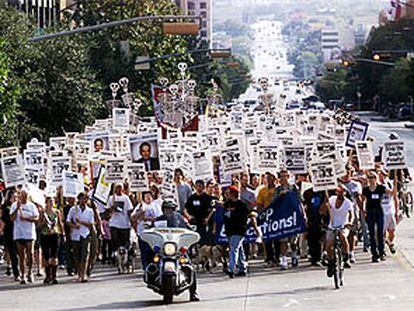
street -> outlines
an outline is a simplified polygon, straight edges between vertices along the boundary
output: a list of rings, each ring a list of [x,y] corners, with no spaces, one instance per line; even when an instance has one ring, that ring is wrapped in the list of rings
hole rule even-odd
[[[243,310],[310,310],[384,310],[389,308],[401,310],[411,310],[414,299],[413,269],[401,255],[392,256],[385,262],[377,264],[371,263],[369,254],[358,251],[356,256],[357,262],[351,269],[345,271],[345,286],[340,290],[335,290],[331,279],[327,278],[324,268],[310,267],[309,263],[302,260],[297,268],[282,272],[277,268],[266,268],[263,262],[255,261],[251,264],[249,277],[230,279],[220,272],[212,273],[199,273],[199,293],[202,301],[189,304],[187,292],[178,297],[172,305],[164,306],[161,298],[145,287],[138,274],[132,275],[118,275],[113,267],[99,267],[88,284],[79,284],[65,276],[61,278],[61,284],[52,286],[44,286],[39,278],[34,285],[23,286],[4,279],[3,272],[0,287],[0,309],[5,310],[129,310],[133,309],[156,310],[181,310],[185,307],[189,310],[220,310],[224,309]]]

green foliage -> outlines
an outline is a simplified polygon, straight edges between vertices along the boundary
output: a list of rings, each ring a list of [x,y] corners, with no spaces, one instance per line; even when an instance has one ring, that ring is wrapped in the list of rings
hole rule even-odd
[[[4,41],[2,52],[8,58],[9,77],[19,91],[19,95],[15,103],[8,101],[5,109],[11,111],[16,117],[16,122],[12,125],[18,127],[12,132],[15,139],[14,143],[24,143],[34,137],[44,140],[53,135],[60,135],[67,131],[79,131],[87,124],[91,122],[103,104],[101,96],[102,86],[96,82],[94,73],[88,66],[88,48],[85,42],[74,37],[29,44],[26,40],[36,32],[32,23],[22,14],[17,13],[14,9],[2,8],[0,12],[0,36]],[[6,145],[7,141],[2,141],[1,145]]]
[[[348,85],[347,78],[347,71],[344,69],[339,69],[333,72],[329,72],[317,83],[316,88],[316,92],[322,101],[326,102],[332,99],[342,99],[346,91]]]
[[[181,61],[190,61],[190,56],[175,57],[163,60],[159,60],[151,63],[151,70],[145,71],[137,71],[134,64],[137,56],[148,56],[155,58],[168,54],[183,53],[188,50],[186,36],[162,35],[162,24],[158,21],[146,21],[130,25],[116,27],[93,33],[88,35],[88,44],[90,48],[90,64],[97,73],[97,79],[107,85],[118,80],[123,77],[129,77],[131,90],[137,91],[139,97],[150,99],[150,85],[163,76],[173,80],[178,77],[177,64]],[[74,22],[78,25],[91,25],[141,16],[156,15],[180,15],[179,9],[170,1],[162,1],[146,0],[142,1],[128,0],[121,1],[117,0],[81,0],[78,10],[71,16],[67,16],[69,23]],[[121,42],[127,47],[122,50]],[[108,87],[106,97],[110,95]]]
[[[406,102],[409,98],[414,96],[414,64],[406,59],[402,59],[396,62],[396,66],[393,68],[383,76],[380,84],[381,94],[387,98],[393,98],[395,104],[396,103]]]

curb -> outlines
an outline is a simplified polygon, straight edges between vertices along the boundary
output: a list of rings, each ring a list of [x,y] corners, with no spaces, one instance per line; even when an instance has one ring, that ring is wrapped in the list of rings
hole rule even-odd
[[[414,129],[414,124],[405,124],[405,126],[404,124],[405,128]]]
[[[413,270],[414,268],[414,233],[412,229],[413,219],[411,218],[404,218],[404,219],[397,228],[396,233],[396,239],[397,251],[399,251],[401,255]]]

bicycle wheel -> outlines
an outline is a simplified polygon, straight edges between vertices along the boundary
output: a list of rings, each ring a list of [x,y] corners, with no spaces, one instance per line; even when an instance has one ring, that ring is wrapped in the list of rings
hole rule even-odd
[[[334,284],[336,289],[339,289],[343,282],[342,281],[342,252],[339,246],[340,245],[336,245],[334,249]]]

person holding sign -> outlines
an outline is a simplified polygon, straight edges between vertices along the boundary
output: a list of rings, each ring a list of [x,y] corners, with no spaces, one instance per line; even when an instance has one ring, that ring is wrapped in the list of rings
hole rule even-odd
[[[365,204],[364,212],[368,226],[370,238],[370,246],[372,257],[372,262],[378,262],[380,258],[383,262],[386,258],[384,243],[384,238],[383,234],[384,230],[384,214],[381,203],[386,194],[393,196],[396,195],[397,188],[395,186],[393,190],[387,188],[383,185],[377,183],[378,178],[376,172],[370,172],[367,174],[368,182],[368,186],[364,188],[362,193]]]
[[[22,284],[26,284],[25,271],[26,263],[27,261],[28,269],[27,281],[31,283],[33,282],[32,268],[33,264],[34,242],[36,238],[36,231],[35,224],[39,219],[39,212],[35,204],[28,201],[28,192],[24,189],[22,189],[16,202],[12,204],[10,211],[10,217],[14,224],[13,237],[17,244],[17,249],[19,257],[19,262],[21,278],[20,283]]]
[[[349,244],[348,240],[349,230],[352,226],[354,217],[353,203],[345,197],[346,189],[343,185],[339,185],[336,190],[336,195],[329,198],[328,206],[329,216],[330,219],[325,238],[325,247],[328,257],[328,263],[327,276],[332,277],[334,273],[333,253],[333,249],[335,237],[333,229],[336,228],[342,228],[339,233],[339,237],[341,241],[343,254],[344,254],[344,268],[350,268],[351,266],[349,260]]]

